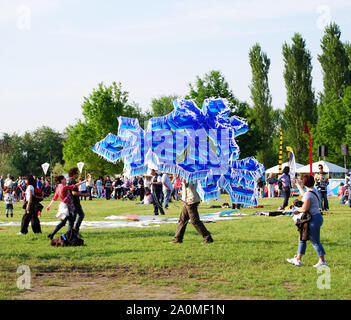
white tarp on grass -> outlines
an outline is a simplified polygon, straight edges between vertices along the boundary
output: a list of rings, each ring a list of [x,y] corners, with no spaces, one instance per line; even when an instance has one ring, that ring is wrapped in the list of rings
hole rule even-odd
[[[172,223],[174,224],[178,223],[179,218],[171,218],[160,216],[145,216],[147,215],[132,216],[128,215],[124,216],[120,215],[115,215],[106,217],[105,220],[117,220],[115,221],[82,221],[81,229],[113,228],[128,227],[158,227],[162,224]],[[200,216],[202,222],[210,222],[232,220],[236,220],[243,219],[239,216],[247,216],[247,214],[234,213],[234,211],[228,211],[224,212],[220,212],[211,214],[205,214]],[[18,227],[22,224],[19,222],[0,222],[0,227],[7,226],[14,226]],[[50,222],[41,222],[41,226],[56,226],[58,223],[58,221],[54,221]]]

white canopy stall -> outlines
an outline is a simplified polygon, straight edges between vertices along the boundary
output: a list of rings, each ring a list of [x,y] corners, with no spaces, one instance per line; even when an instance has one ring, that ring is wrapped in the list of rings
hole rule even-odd
[[[277,165],[273,167],[269,169],[268,169],[265,171],[265,175],[269,175],[271,173],[278,174],[279,172],[279,165]],[[296,164],[296,168],[298,172],[298,169],[304,167],[304,165],[297,163]],[[286,163],[283,163],[281,168],[282,168],[283,171],[284,167],[289,166],[288,162],[284,162]]]
[[[312,170],[314,174],[319,172],[318,166],[321,164],[323,167],[323,171],[329,174],[329,178],[345,178],[345,174],[349,171],[348,170],[342,167],[332,163],[325,161],[321,160],[323,161],[319,161],[312,164]],[[297,169],[297,173],[304,174],[309,174],[310,172],[310,165],[307,165]]]

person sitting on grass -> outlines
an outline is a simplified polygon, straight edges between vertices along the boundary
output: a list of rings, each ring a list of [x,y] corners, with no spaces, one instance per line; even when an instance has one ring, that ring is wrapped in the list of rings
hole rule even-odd
[[[76,188],[81,184],[86,182],[85,180],[79,183],[73,185],[67,186],[67,179],[63,176],[56,176],[55,179],[55,183],[57,186],[55,194],[49,205],[45,210],[49,211],[52,205],[59,197],[60,203],[59,207],[58,214],[60,213],[64,214],[64,218],[62,215],[60,218],[62,220],[55,228],[53,232],[47,236],[52,240],[54,236],[61,228],[65,226],[67,221],[69,221],[68,230],[69,231],[72,229],[75,221],[75,217],[74,213],[75,209],[72,200],[71,195],[69,191],[71,191]]]
[[[308,224],[308,235],[311,242],[319,258],[319,262],[314,266],[315,268],[323,266],[327,266],[324,256],[325,256],[325,251],[320,241],[320,230],[323,223],[323,218],[320,209],[320,200],[318,194],[314,190],[315,181],[313,176],[309,175],[305,175],[303,178],[303,186],[301,184],[298,180],[295,180],[295,183],[298,188],[300,193],[304,197],[302,198],[303,204],[301,208],[296,208],[296,211],[303,213],[309,212],[311,216],[311,220]],[[287,259],[287,262],[296,266],[301,266],[301,261],[302,257],[305,253],[306,249],[306,243],[307,241],[300,238],[297,253],[295,257],[291,259]],[[303,187],[307,189],[307,192],[304,191]]]

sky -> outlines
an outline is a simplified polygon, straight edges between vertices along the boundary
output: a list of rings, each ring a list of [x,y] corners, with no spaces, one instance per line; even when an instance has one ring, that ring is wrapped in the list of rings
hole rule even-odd
[[[108,86],[114,81],[122,83],[123,89],[129,92],[130,102],[137,102],[142,109],[150,109],[152,99],[175,94],[182,97],[189,93],[189,82],[194,83],[197,76],[202,77],[211,70],[221,70],[236,97],[251,104],[250,93],[251,71],[249,63],[249,49],[258,42],[271,60],[269,83],[274,108],[284,108],[286,96],[283,74],[282,44],[290,42],[295,32],[301,33],[313,58],[313,86],[317,93],[322,90],[322,72],[317,57],[321,52],[320,43],[325,25],[331,22],[337,23],[341,28],[343,41],[351,41],[351,0],[299,0],[291,1],[269,0],[154,0],[150,1],[132,0],[127,1],[113,0],[0,0],[0,134],[5,132],[22,134],[26,131],[32,131],[44,125],[61,132],[81,118],[81,106],[84,100],[102,81]]]

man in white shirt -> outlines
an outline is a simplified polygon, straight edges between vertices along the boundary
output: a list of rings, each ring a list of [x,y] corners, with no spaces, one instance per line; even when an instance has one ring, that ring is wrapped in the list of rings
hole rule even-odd
[[[164,173],[162,176],[162,188],[164,199],[163,207],[164,209],[168,209],[168,204],[170,200],[172,189],[172,184],[170,179],[167,173]]]
[[[198,211],[198,207],[201,201],[200,197],[198,193],[196,184],[192,183],[187,183],[183,180],[182,187],[182,194],[183,208],[179,220],[174,240],[171,242],[176,243],[182,243],[185,231],[189,220],[193,225],[196,230],[203,238],[203,243],[207,244],[213,242],[211,235],[200,219]]]

